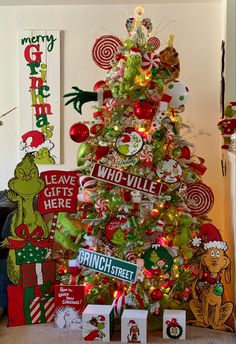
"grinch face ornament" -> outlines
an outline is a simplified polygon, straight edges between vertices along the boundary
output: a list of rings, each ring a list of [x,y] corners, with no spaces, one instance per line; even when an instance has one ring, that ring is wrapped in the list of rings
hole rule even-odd
[[[132,156],[138,153],[142,148],[143,144],[143,140],[140,134],[133,130],[134,131],[125,132],[118,136],[117,140],[116,141],[116,148],[119,153],[126,156]]]
[[[168,158],[166,159],[160,160],[157,165],[157,169],[156,172],[157,176],[165,182],[171,184],[176,182],[179,181],[182,175],[182,168],[179,163],[176,160]]]

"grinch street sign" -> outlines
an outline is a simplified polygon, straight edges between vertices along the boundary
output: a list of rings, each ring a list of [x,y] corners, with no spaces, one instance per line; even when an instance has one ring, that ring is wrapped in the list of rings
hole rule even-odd
[[[164,184],[156,182],[152,180],[144,178],[138,175],[135,175],[109,167],[95,163],[92,169],[91,173],[91,177],[113,184],[118,185],[122,187],[130,189],[135,190],[157,196],[159,196],[161,192],[165,192],[167,188]]]
[[[96,252],[80,248],[79,253],[77,258],[80,264],[88,268],[102,273],[118,279],[124,280],[124,281],[133,283],[136,279],[137,265],[109,256],[104,255]]]

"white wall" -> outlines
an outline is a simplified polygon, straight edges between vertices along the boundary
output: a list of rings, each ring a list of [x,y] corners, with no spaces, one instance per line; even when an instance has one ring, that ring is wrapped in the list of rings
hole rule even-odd
[[[221,14],[221,2],[217,1],[195,3],[162,3],[153,5],[145,4],[145,16],[151,17],[154,23],[154,35],[158,36],[164,48],[169,34],[175,33],[175,46],[179,53],[181,64],[181,72],[179,80],[185,83],[190,88],[190,98],[183,116],[183,120],[192,122],[193,138],[189,140],[194,143],[197,155],[205,158],[208,169],[204,177],[204,182],[213,189],[215,196],[215,206],[209,215],[213,219],[216,226],[221,224],[222,215],[220,200],[220,135],[216,125],[219,119],[220,65],[221,41],[222,37]],[[18,104],[18,91],[17,32],[21,29],[57,29],[63,31],[62,58],[62,85],[61,89],[62,95],[70,90],[72,85],[77,85],[84,89],[91,90],[95,82],[105,77],[105,71],[97,67],[93,62],[91,55],[91,50],[96,37],[106,34],[113,34],[122,38],[126,38],[125,22],[128,17],[132,16],[135,5],[92,5],[70,6],[48,6],[0,7],[0,41],[1,45],[0,64],[1,68],[0,87],[0,115]],[[4,118],[4,124],[0,129],[0,189],[6,189],[8,180],[13,176],[14,169],[18,159],[18,145],[19,135],[18,130],[19,114],[17,109]],[[62,99],[61,119],[62,127],[61,140],[64,163],[53,168],[67,170],[76,168],[76,154],[78,145],[71,140],[68,133],[70,126],[77,121],[92,118],[92,110],[91,105],[84,106],[84,113],[82,117],[69,107],[64,108]],[[200,128],[210,135],[199,135]],[[44,166],[39,169],[52,168]]]

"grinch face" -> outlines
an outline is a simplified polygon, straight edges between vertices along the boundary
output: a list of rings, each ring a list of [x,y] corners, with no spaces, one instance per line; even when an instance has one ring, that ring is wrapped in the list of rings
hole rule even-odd
[[[223,249],[214,248],[210,248],[208,249],[207,249],[205,254],[202,257],[201,261],[203,265],[207,267],[209,271],[213,273],[217,273],[224,269],[230,264],[230,260],[229,259],[225,254]]]
[[[31,198],[42,190],[44,186],[44,181],[39,177],[39,173],[37,168],[34,162],[34,158],[29,154],[27,154],[20,163],[16,166],[15,173],[15,177],[11,179],[8,184],[9,188],[14,191],[23,198],[26,199]]]

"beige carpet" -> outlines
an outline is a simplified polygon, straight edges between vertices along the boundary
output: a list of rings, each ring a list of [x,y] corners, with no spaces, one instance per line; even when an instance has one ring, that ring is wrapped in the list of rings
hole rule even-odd
[[[89,343],[82,341],[81,331],[72,331],[54,328],[53,323],[15,327],[7,327],[7,318],[5,317],[0,323],[0,344],[79,344],[80,342]],[[235,333],[227,333],[220,331],[187,326],[187,338],[185,342],[187,344],[192,344],[190,343],[199,344],[236,344],[236,337]],[[172,343],[177,341],[173,340],[162,339],[162,331],[154,331],[149,333],[148,338],[148,343]],[[119,343],[120,339],[120,332],[115,332],[110,342]]]

